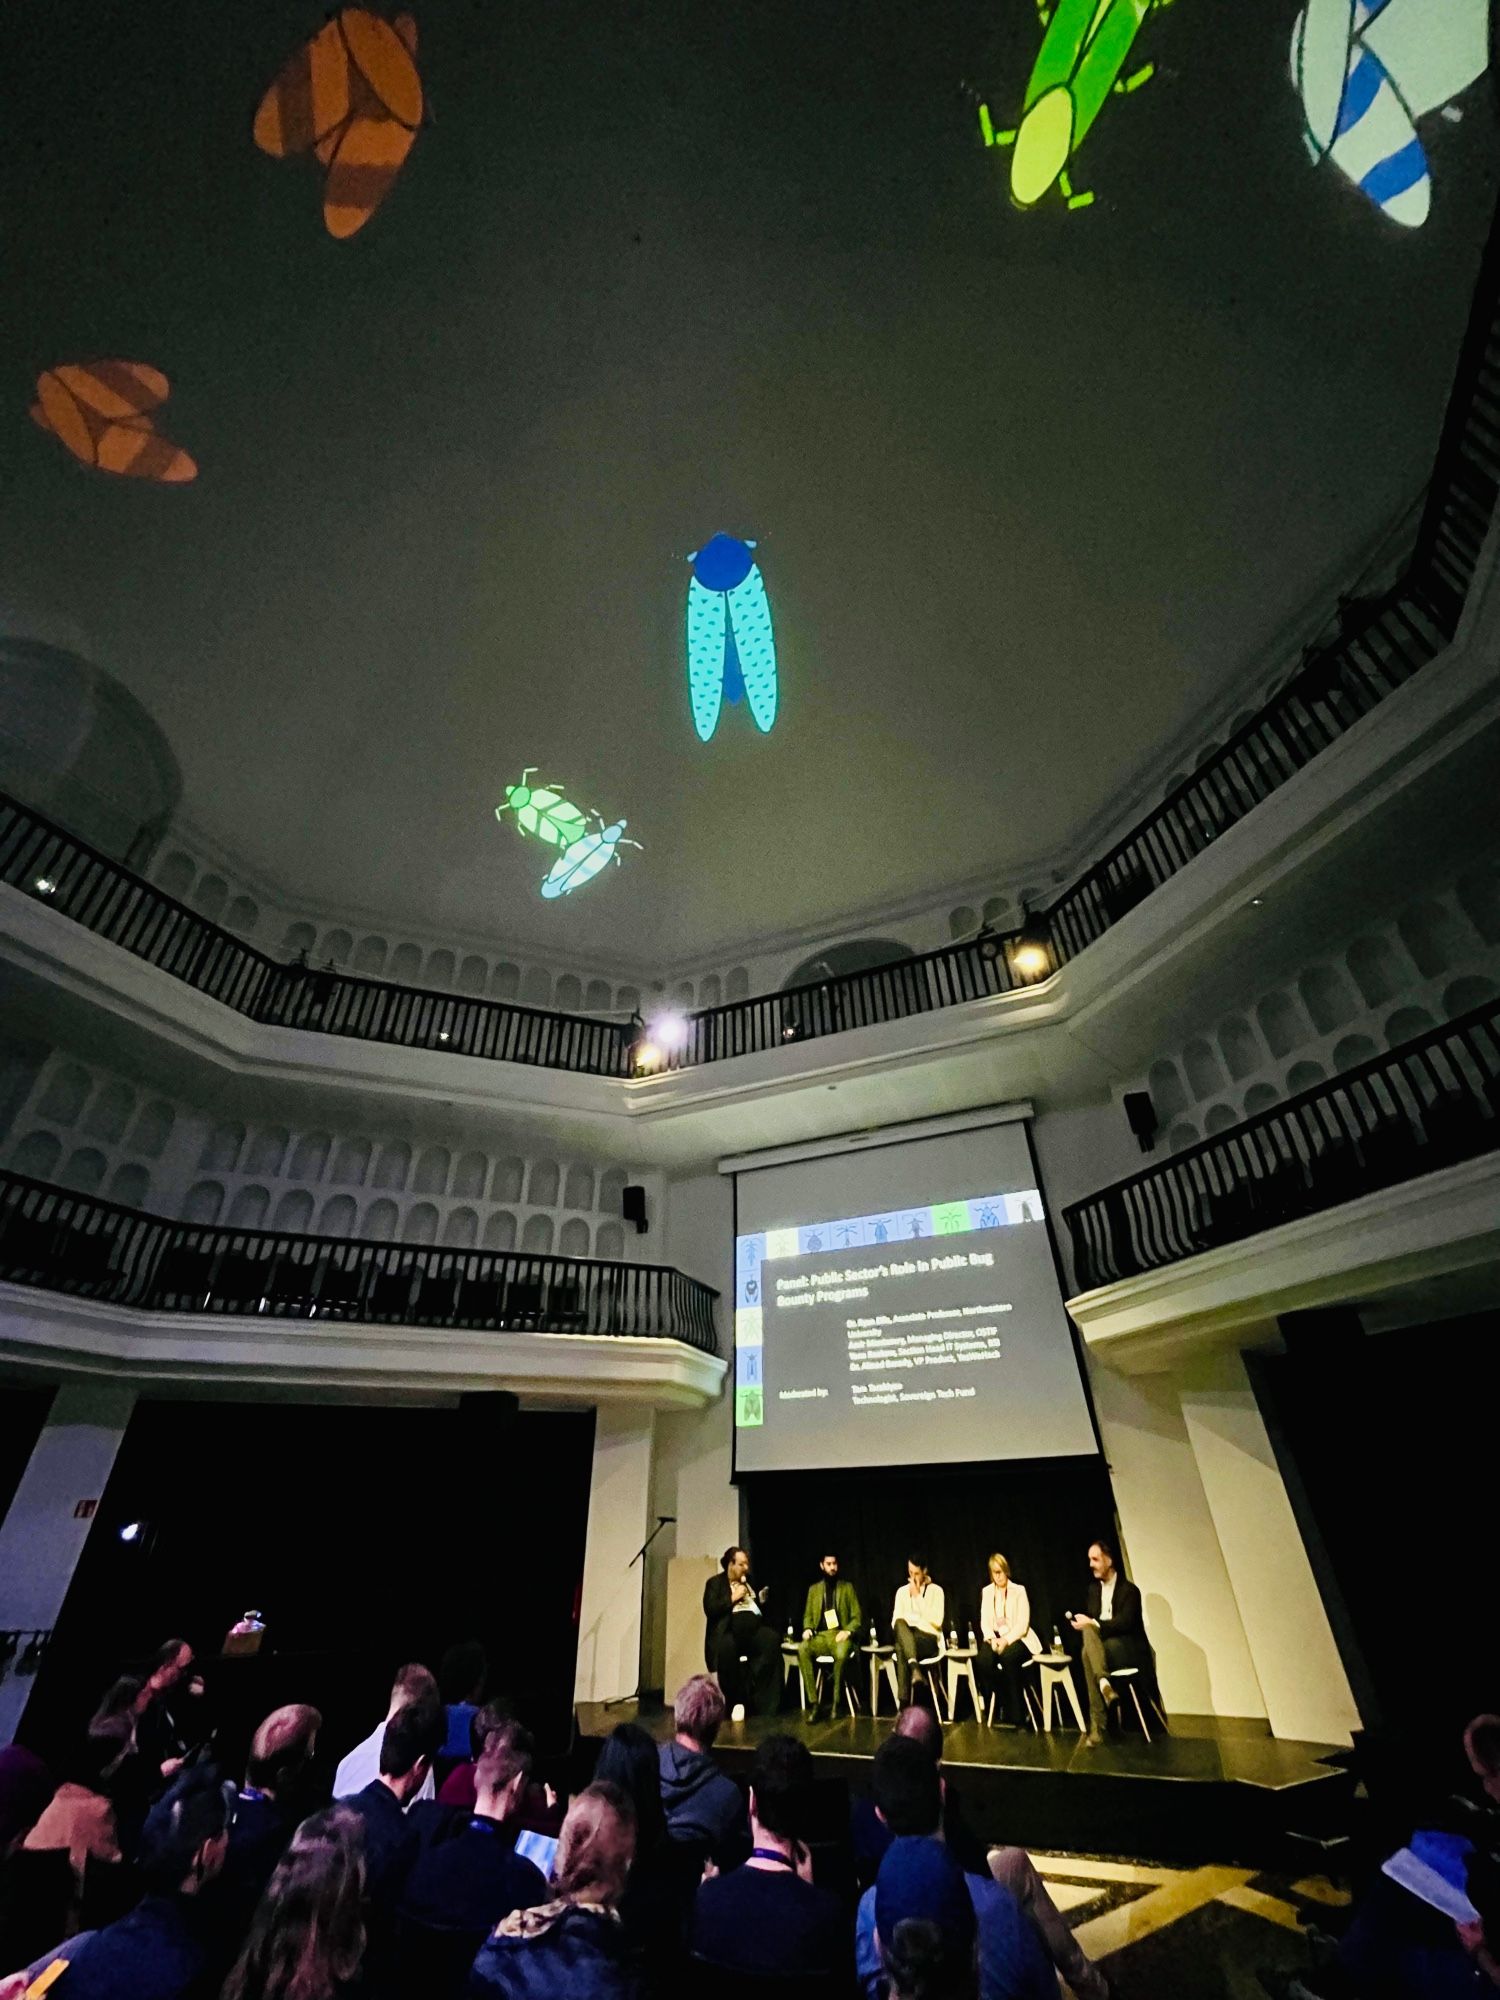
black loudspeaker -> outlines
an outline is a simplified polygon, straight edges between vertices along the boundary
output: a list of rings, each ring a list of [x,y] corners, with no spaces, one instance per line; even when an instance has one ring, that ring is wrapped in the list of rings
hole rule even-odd
[[[1148,1091],[1125,1092],[1121,1101],[1130,1129],[1138,1139],[1142,1152],[1153,1150],[1158,1130],[1155,1108]]]
[[[626,1185],[622,1191],[622,1216],[625,1221],[634,1224],[637,1233],[645,1233],[648,1227],[646,1212],[646,1193],[644,1187],[637,1185]]]

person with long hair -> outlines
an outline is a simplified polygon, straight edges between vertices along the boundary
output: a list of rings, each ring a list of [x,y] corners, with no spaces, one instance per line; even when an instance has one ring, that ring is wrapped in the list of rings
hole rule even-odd
[[[629,1722],[619,1724],[602,1745],[594,1773],[595,1781],[615,1783],[630,1799],[636,1815],[636,1849],[619,1911],[630,1951],[653,1990],[665,1991],[685,1960],[689,1921],[705,1854],[692,1843],[670,1840],[662,1800],[658,1745],[641,1726]]]
[[[365,1934],[362,1911],[364,1880],[362,1828],[358,1814],[337,1805],[306,1819],[294,1834],[261,1899],[242,1950],[224,1982],[220,2000],[332,2000],[356,1980],[364,1956]]]
[[[591,1784],[571,1802],[560,1835],[550,1900],[534,1908],[512,1911],[481,1948],[470,1976],[468,1994],[476,2000],[633,2000],[638,1986],[618,1912],[635,1849],[636,1817],[627,1793],[608,1781]]]

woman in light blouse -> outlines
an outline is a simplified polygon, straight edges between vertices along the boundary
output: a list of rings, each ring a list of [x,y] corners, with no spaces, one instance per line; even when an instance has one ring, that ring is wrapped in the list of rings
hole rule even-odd
[[[989,1695],[999,1691],[1002,1726],[1019,1728],[1023,1720],[1023,1694],[1022,1673],[1026,1660],[1043,1649],[1031,1627],[1029,1600],[1025,1587],[1011,1580],[1007,1559],[997,1552],[989,1557],[990,1580],[982,1592],[980,1611],[980,1644],[975,1661],[975,1671],[982,1696],[988,1701]]]

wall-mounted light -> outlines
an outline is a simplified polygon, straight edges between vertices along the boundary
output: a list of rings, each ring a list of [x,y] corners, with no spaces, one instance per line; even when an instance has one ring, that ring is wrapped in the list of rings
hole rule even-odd
[[[1014,970],[1025,980],[1034,980],[1047,975],[1052,970],[1052,952],[1050,932],[1045,920],[1032,914],[1023,907],[1021,924],[1015,935],[1011,950],[1011,960]]]
[[[667,1011],[656,1016],[651,1023],[650,1029],[651,1039],[658,1048],[670,1050],[681,1048],[688,1041],[689,1025],[685,1016],[676,1011]]]

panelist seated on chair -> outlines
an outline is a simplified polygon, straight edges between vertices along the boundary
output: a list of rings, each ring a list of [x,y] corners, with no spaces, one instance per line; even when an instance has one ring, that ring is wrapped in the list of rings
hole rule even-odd
[[[1011,1580],[1008,1560],[998,1552],[989,1557],[990,1582],[983,1588],[980,1606],[980,1644],[973,1664],[982,1698],[986,1701],[998,1694],[1003,1724],[1020,1728],[1024,1714],[1024,1695],[1022,1672],[1027,1662],[1042,1651],[1042,1644],[1031,1626],[1029,1596],[1025,1586]]]
[[[742,1720],[746,1713],[773,1714],[779,1707],[781,1687],[780,1642],[762,1614],[762,1596],[750,1582],[748,1553],[740,1546],[731,1546],[721,1557],[721,1574],[709,1578],[703,1590],[706,1665],[717,1677],[733,1720]]]
[[[1151,1665],[1151,1650],[1144,1630],[1141,1591],[1118,1571],[1114,1549],[1107,1541],[1097,1540],[1089,1547],[1088,1558],[1092,1579],[1088,1587],[1085,1614],[1070,1614],[1069,1623],[1082,1637],[1082,1658],[1089,1712],[1088,1748],[1099,1745],[1110,1706],[1118,1697],[1109,1680],[1111,1670],[1122,1668],[1142,1669]]]
[[[892,1617],[900,1705],[904,1706],[909,1699],[913,1666],[917,1661],[929,1659],[943,1651],[945,1600],[943,1588],[932,1580],[924,1556],[909,1556],[906,1583],[896,1593]]]
[[[839,1577],[839,1561],[836,1554],[825,1554],[820,1560],[820,1574],[809,1588],[805,1604],[801,1642],[796,1650],[808,1710],[817,1710],[817,1660],[821,1657],[833,1660],[831,1714],[839,1714],[847,1663],[856,1648],[863,1618],[854,1584]]]

